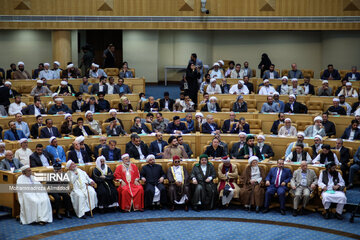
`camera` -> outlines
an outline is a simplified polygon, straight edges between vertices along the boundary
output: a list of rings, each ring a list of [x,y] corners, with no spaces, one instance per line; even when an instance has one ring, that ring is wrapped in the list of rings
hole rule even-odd
[[[207,0],[201,0],[201,12],[207,14],[211,13],[210,12],[206,7]]]

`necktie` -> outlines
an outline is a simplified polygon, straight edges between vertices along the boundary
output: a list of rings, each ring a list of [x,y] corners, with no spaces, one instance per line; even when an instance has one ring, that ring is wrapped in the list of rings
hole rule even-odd
[[[279,187],[279,183],[280,179],[279,179],[281,171],[279,168],[278,172],[275,183],[276,188],[277,187]]]
[[[53,133],[52,128],[49,129],[49,130],[51,137],[54,136]]]

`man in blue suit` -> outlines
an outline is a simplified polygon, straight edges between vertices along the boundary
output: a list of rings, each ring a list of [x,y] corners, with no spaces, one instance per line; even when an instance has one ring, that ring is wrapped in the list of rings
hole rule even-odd
[[[265,71],[263,77],[262,75],[263,79],[276,79],[280,78],[279,74],[276,70],[275,72],[275,65],[273,64],[271,64],[269,70]]]
[[[167,142],[163,140],[163,136],[162,133],[158,132],[156,135],[157,140],[154,141],[150,143],[149,152],[149,153],[154,155],[156,159],[162,159],[163,157],[165,145],[166,147],[168,144]]]
[[[269,207],[271,200],[272,196],[276,193],[277,193],[279,198],[280,204],[280,209],[281,215],[285,215],[285,194],[287,190],[288,190],[287,185],[290,181],[292,177],[292,173],[290,169],[286,168],[284,168],[284,160],[280,158],[277,162],[277,167],[272,167],[266,178],[266,183],[267,189],[265,195],[265,200],[263,213],[265,213],[269,212]]]
[[[232,123],[237,122],[239,121],[236,118],[236,114],[233,112],[230,113],[230,118],[224,121],[223,125],[221,130],[222,130],[223,133],[231,133],[229,132],[233,129],[230,128]]]
[[[8,140],[13,141],[19,140],[26,137],[22,130],[17,130],[16,125],[14,121],[10,121],[8,124],[10,128],[11,129],[7,130],[4,134],[4,140]]]
[[[358,71],[357,73],[357,68],[356,66],[352,66],[352,68],[351,72],[348,72],[343,79],[346,80],[360,80],[360,74]]]

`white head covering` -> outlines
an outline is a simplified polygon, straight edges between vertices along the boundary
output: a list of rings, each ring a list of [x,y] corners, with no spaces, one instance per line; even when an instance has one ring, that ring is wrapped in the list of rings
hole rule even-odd
[[[56,137],[54,136],[49,139],[49,140],[50,145],[55,138],[56,140]]]
[[[347,86],[352,86],[352,83],[351,82],[347,82],[346,85]]]
[[[74,162],[72,160],[68,160],[66,163],[66,168],[68,168],[69,170],[70,165]]]
[[[85,117],[87,117],[87,115],[91,113],[92,115],[92,112],[91,111],[87,111],[85,114]]]
[[[265,83],[269,82],[269,79],[265,79],[264,78],[263,83]]]
[[[44,66],[48,66],[49,68],[50,64],[48,63],[44,63]]]
[[[210,83],[216,82],[216,79],[215,78],[211,78],[210,81]]]
[[[259,158],[257,156],[253,156],[249,158],[248,161],[249,165],[251,165],[252,161],[257,160],[255,161],[259,161]]]
[[[239,136],[245,136],[248,135],[244,132],[241,132],[240,131]]]
[[[24,171],[29,168],[31,167],[29,165],[25,165],[21,167],[20,170],[21,171],[23,172]]]
[[[155,156],[152,154],[148,155],[146,158],[146,162],[147,162],[152,159],[156,160],[155,159]]]
[[[321,142],[323,139],[320,135],[317,135],[313,138],[319,138]]]
[[[195,118],[197,116],[204,117],[204,116],[201,112],[197,112],[195,115]]]
[[[101,155],[102,156],[99,156],[96,160],[96,167],[104,174],[108,173],[107,172],[108,166],[106,164],[106,159],[105,157]],[[105,161],[104,165],[105,165],[103,170],[101,167],[101,160],[104,159]]]
[[[123,154],[121,157],[122,161],[125,157],[130,157],[129,154],[125,153],[127,154]]]
[[[5,146],[5,142],[2,142],[1,140],[0,145],[1,146]]]
[[[305,137],[305,136],[304,132],[298,132],[297,134],[298,138],[300,136]]]
[[[73,65],[75,64],[69,64],[68,66],[67,64],[67,69],[69,69],[75,66]]]
[[[75,138],[75,141],[79,143],[84,141],[85,140],[84,136],[79,136]]]
[[[263,135],[258,135],[257,138],[262,138],[265,142],[265,136]]]
[[[58,61],[54,61],[54,64],[58,65],[60,68],[60,63]]]
[[[24,65],[24,62],[20,61],[17,63],[17,66],[22,65]]]
[[[65,81],[61,81],[60,84],[63,85],[67,85],[69,84]]]
[[[319,119],[322,123],[323,120],[321,116],[318,116],[314,118],[314,122],[318,121]]]
[[[217,98],[214,96],[213,96],[209,98],[209,101],[213,100],[217,101]]]
[[[27,143],[28,139],[26,138],[21,138],[18,142],[21,144],[26,141]]]
[[[68,113],[64,115],[64,116],[65,121],[68,117],[72,116],[72,115]]]
[[[93,62],[91,66],[94,67],[99,68],[99,65],[98,65],[94,63]]]
[[[328,80],[324,80],[323,79],[322,84],[327,83],[328,83]]]
[[[291,81],[294,82],[299,80],[296,78],[292,78]]]
[[[243,80],[239,80],[238,83],[238,84],[242,83],[240,84],[244,85],[244,81]]]
[[[11,85],[13,84],[9,81],[7,81],[3,84],[7,85]]]
[[[333,98],[334,99],[331,101],[335,102],[333,101],[337,102],[340,102],[339,98]]]
[[[110,113],[114,113],[112,112],[117,113],[117,110],[116,109],[112,109],[108,112]]]
[[[230,162],[230,158],[228,157],[224,158],[226,157],[222,158],[222,162],[225,163]]]
[[[281,95],[277,92],[275,92],[271,95],[273,96],[277,95],[277,96]]]
[[[294,97],[292,98],[296,99],[296,96],[294,94],[290,94],[289,97]]]
[[[288,80],[288,77],[287,76],[283,76],[282,79],[284,79]]]
[[[55,101],[59,101],[63,102],[65,100],[62,98],[56,98]]]
[[[37,80],[37,83],[43,84],[43,81],[41,80]]]
[[[219,66],[221,65],[217,62],[212,65],[214,66]]]
[[[222,63],[220,64],[224,65],[224,61],[222,60],[218,60],[218,63]]]
[[[288,121],[292,122],[293,121],[289,118],[285,118],[284,122]]]
[[[58,93],[54,93],[50,96],[53,98],[56,96],[58,96]]]

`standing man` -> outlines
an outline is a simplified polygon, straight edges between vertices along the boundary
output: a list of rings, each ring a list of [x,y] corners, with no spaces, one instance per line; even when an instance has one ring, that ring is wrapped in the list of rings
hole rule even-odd
[[[200,75],[198,81],[199,87],[201,83],[203,78],[203,64],[202,60],[198,59],[197,55],[196,53],[192,53],[188,64],[189,66],[192,63],[196,64],[194,65],[199,69]]]

